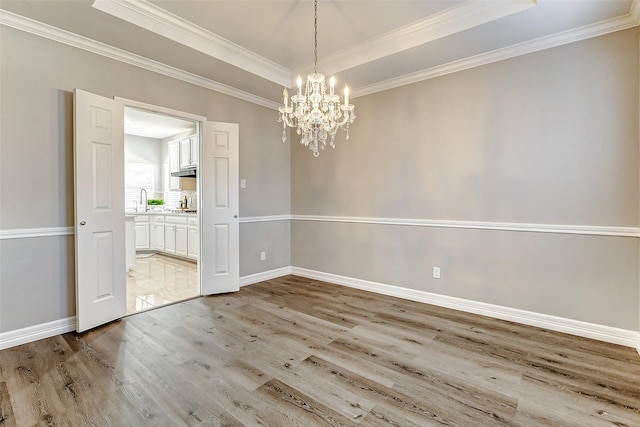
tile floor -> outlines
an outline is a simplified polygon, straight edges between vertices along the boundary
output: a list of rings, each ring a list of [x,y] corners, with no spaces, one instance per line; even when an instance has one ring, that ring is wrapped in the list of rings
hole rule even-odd
[[[137,254],[136,262],[127,274],[127,314],[133,313],[166,304],[194,297],[200,294],[199,289],[197,270],[197,263],[157,254]]]

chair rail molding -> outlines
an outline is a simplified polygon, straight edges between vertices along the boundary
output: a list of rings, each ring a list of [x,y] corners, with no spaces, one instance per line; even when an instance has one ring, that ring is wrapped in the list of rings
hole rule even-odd
[[[30,228],[0,230],[0,240],[34,238],[61,236],[74,235],[76,229],[72,226],[67,226],[65,227]]]
[[[268,215],[266,216],[240,217],[240,223],[251,223],[264,222],[283,221],[287,221],[291,220],[291,215]]]
[[[640,238],[640,227],[595,226],[591,225],[571,225],[549,224],[514,223],[474,221],[443,220],[425,219],[397,218],[361,217],[341,216],[300,215],[292,215],[290,219],[300,221],[333,222],[390,225],[423,227],[473,229],[526,232],[593,235]]]

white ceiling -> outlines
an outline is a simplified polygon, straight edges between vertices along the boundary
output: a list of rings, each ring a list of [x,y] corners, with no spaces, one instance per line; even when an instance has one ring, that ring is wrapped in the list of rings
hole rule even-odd
[[[127,135],[141,136],[156,139],[162,139],[177,135],[184,132],[194,133],[197,126],[195,122],[175,117],[127,107],[125,108],[124,129],[124,133]]]
[[[313,69],[313,2],[308,0],[149,0],[34,0],[1,0],[0,21],[4,24],[39,34],[148,68],[271,107],[280,101],[283,85],[292,86],[297,73],[306,74]],[[354,97],[493,61],[638,25],[640,18],[640,0],[327,0],[320,0],[318,8],[318,71],[327,74],[335,73],[339,85],[348,84]]]

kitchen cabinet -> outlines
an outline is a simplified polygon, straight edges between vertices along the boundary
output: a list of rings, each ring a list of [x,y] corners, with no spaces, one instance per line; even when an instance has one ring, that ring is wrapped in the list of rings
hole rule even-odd
[[[160,251],[165,252],[165,225],[163,216],[157,216],[155,220],[153,228],[154,230],[153,247],[156,251]]]
[[[188,253],[188,232],[187,228],[188,220],[188,216],[165,216],[165,252],[179,256],[187,257]]]
[[[191,165],[195,167],[196,166],[198,165],[199,155],[199,139],[198,135],[197,135],[190,137],[191,143],[190,142],[191,158]]]
[[[150,250],[150,234],[149,236],[150,228],[149,217],[145,215],[137,215],[134,219],[134,235],[135,247],[136,251],[139,250]]]
[[[165,224],[165,247],[164,251],[171,254],[176,254],[176,243],[175,224]]]
[[[130,268],[135,264],[136,255],[135,244],[135,217],[127,215],[125,217],[125,244],[126,272],[129,272]]]
[[[199,254],[199,245],[198,226],[198,222],[197,218],[188,218],[188,245],[187,256],[193,259],[197,259]]]
[[[186,224],[184,225],[176,225],[175,228],[176,249],[175,254],[179,256],[187,257],[188,253],[188,229]]]
[[[194,215],[170,215],[146,214],[144,215],[135,215],[132,222],[136,250],[150,250],[162,253],[169,254],[192,259],[198,259],[199,249],[198,218]]]
[[[188,138],[183,139],[179,141],[179,145],[180,163],[179,162],[180,169],[184,169],[192,167],[196,167],[198,162],[199,146],[198,141],[198,137],[199,136],[195,135]]]
[[[180,190],[180,178],[171,176],[171,173],[180,171],[180,146],[178,141],[173,141],[168,144],[169,169],[168,184],[167,186],[168,190]]]

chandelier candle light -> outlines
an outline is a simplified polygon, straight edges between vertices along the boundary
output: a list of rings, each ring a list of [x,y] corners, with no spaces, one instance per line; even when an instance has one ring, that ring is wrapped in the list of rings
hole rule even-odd
[[[344,93],[344,103],[340,103],[340,96],[335,94],[335,77],[331,77],[329,83],[329,94],[326,93],[325,75],[317,72],[317,0],[314,1],[314,73],[308,74],[304,94],[302,90],[302,79],[298,75],[297,82],[297,94],[292,96],[289,104],[289,96],[286,87],[283,92],[284,106],[279,108],[280,114],[277,121],[283,123],[283,143],[286,142],[286,127],[296,128],[296,134],[301,135],[301,144],[311,149],[315,157],[319,157],[319,150],[324,150],[327,145],[327,138],[330,137],[329,145],[335,149],[335,137],[338,127],[346,131],[346,139],[349,139],[349,125],[355,122],[355,106],[349,103],[349,88],[345,86]]]

